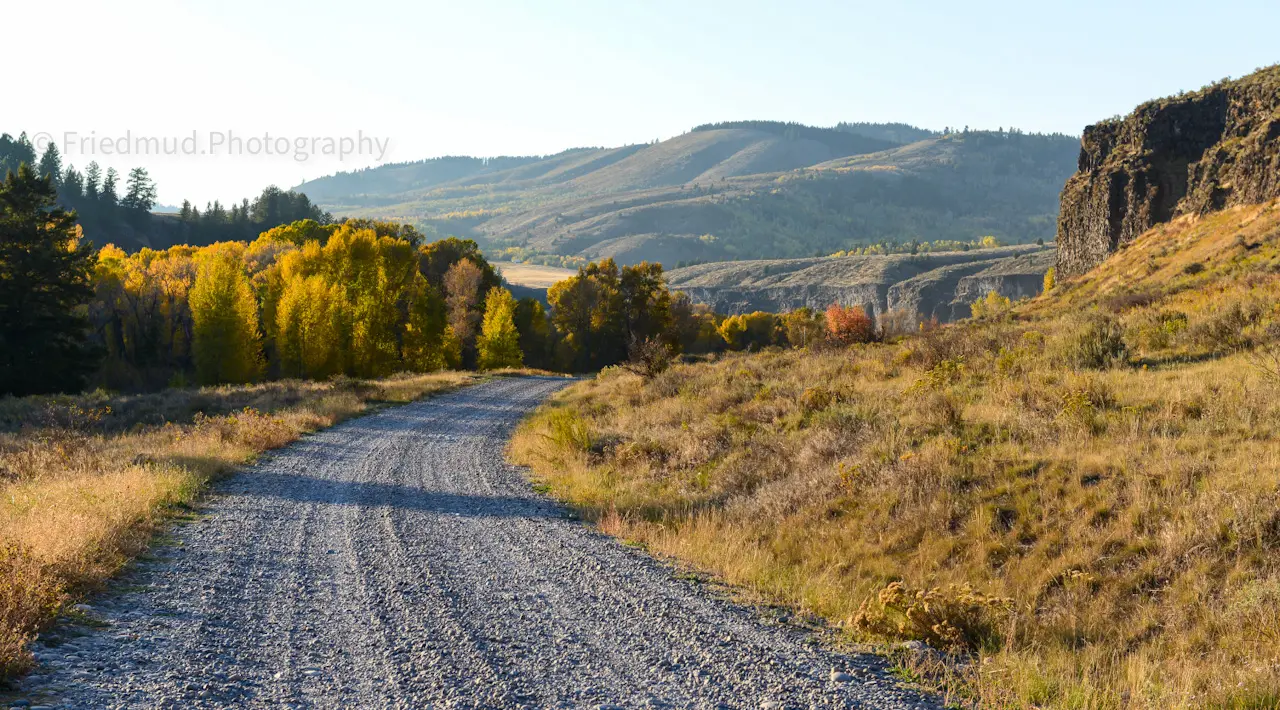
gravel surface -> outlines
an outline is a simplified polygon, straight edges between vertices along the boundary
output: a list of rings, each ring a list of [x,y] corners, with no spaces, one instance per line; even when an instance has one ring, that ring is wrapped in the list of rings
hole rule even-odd
[[[174,541],[134,566],[105,594],[80,611],[102,624],[64,627],[36,651],[42,668],[24,682],[20,704],[86,708],[119,707],[565,707],[805,707],[932,708],[932,700],[896,685],[877,658],[834,654],[801,629],[770,622],[673,573],[672,569],[575,521],[556,503],[531,491],[519,470],[503,462],[503,447],[517,421],[566,380],[550,378],[501,379],[354,420],[310,436],[215,486],[196,521],[177,527]]]

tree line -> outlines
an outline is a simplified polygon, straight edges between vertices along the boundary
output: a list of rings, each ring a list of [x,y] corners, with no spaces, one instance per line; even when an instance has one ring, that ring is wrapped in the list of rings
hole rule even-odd
[[[447,368],[492,369],[523,366],[582,373],[621,364],[653,373],[682,353],[856,342],[874,337],[875,329],[862,309],[834,306],[826,313],[802,309],[786,314],[756,313],[726,317],[669,290],[660,264],[619,265],[611,259],[586,265],[548,290],[547,305],[534,298],[515,299],[474,241],[452,237],[428,243],[412,225],[353,219],[334,224],[305,219],[263,231],[252,241],[230,241],[129,253],[110,244],[96,251],[83,238],[74,213],[60,207],[51,174],[39,175],[24,164],[0,186],[0,393],[17,394],[76,390],[90,383],[115,389],[137,390],[189,384],[243,383],[276,378],[381,377],[403,371],[426,372]]]
[[[310,201],[307,195],[269,185],[255,198],[227,206],[216,200],[206,203],[203,210],[184,199],[177,220],[151,214],[157,205],[157,186],[145,168],[135,167],[122,177],[114,168],[103,169],[96,161],[91,161],[82,172],[73,165],[65,165],[56,143],[50,143],[40,155],[24,132],[14,139],[10,134],[0,134],[0,178],[24,164],[31,166],[37,177],[48,177],[55,190],[58,204],[76,212],[77,221],[98,245],[110,241],[127,248],[135,249],[144,244],[208,244],[219,241],[253,240],[261,231],[308,218],[323,223],[333,223],[332,216]]]

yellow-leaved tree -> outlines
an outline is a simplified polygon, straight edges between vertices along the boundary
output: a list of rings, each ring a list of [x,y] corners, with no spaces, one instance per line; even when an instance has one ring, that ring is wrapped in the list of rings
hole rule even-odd
[[[516,303],[512,295],[508,290],[500,288],[491,288],[487,294],[482,328],[477,343],[477,361],[480,369],[496,369],[510,367],[520,367],[522,363],[522,354],[519,343],[519,336],[514,320]]]
[[[282,375],[315,379],[321,379],[343,372],[346,366],[344,355],[348,350],[352,327],[352,313],[343,288],[329,285],[321,275],[314,275],[289,281],[276,308],[276,345]]]
[[[207,384],[253,382],[263,373],[259,336],[257,304],[241,259],[244,244],[228,243],[211,247],[201,257],[195,281],[189,295],[189,305],[194,327],[194,357],[198,381]]]
[[[408,318],[404,327],[403,346],[403,362],[411,371],[428,372],[442,369],[450,365],[446,351],[446,315],[444,301],[422,275],[418,273],[407,291]]]

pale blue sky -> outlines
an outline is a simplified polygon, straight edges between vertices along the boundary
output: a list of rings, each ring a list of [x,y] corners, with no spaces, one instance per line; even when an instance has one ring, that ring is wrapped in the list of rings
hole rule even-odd
[[[120,0],[114,3],[12,0],[4,14],[25,31],[7,53],[26,64],[8,100],[0,131],[46,132],[62,142],[67,131],[100,136],[185,136],[230,131],[246,136],[339,137],[364,133],[392,139],[384,161],[408,161],[445,154],[483,155],[549,153],[576,146],[636,143],[676,135],[699,123],[743,119],[793,120],[820,126],[843,121],[902,121],[936,129],[948,125],[1078,133],[1089,122],[1128,111],[1141,102],[1280,61],[1280,4],[1276,0],[1034,3],[1020,2],[648,1],[644,3],[486,0],[453,3],[391,0],[322,2]],[[377,155],[297,161],[287,156],[111,156],[69,155],[80,169],[92,158],[122,171],[138,163],[150,168],[164,202],[238,200],[272,182],[288,187],[303,179],[377,163]],[[68,99],[52,102],[37,98],[50,91],[66,91]]]

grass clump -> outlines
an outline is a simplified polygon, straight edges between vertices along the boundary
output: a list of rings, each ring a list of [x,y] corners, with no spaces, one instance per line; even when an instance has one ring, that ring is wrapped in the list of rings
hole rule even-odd
[[[1119,321],[1113,317],[1106,315],[1095,315],[1087,320],[1075,330],[1065,347],[1065,359],[1072,366],[1077,368],[1100,369],[1123,363],[1128,350],[1124,337],[1124,330]]]

